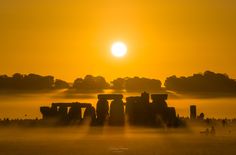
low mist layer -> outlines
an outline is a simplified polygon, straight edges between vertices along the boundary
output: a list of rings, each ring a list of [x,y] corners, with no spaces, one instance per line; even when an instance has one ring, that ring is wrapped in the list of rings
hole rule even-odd
[[[80,154],[94,154],[128,154],[132,155],[134,154],[138,155],[144,154],[151,155],[156,154],[160,155],[181,154],[203,154],[201,155],[213,154],[217,155],[224,154],[235,154],[235,147],[236,141],[235,126],[225,128],[217,126],[215,135],[209,135],[201,134],[200,131],[204,130],[208,126],[200,125],[192,125],[185,129],[156,129],[134,128],[127,127],[125,128],[106,127],[102,128],[89,128],[85,127],[77,128],[79,127],[69,128],[0,128],[0,154],[22,154],[26,155],[37,154]]]

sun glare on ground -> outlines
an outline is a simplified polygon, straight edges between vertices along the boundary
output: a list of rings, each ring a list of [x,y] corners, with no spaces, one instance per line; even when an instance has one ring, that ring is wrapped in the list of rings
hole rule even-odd
[[[127,52],[127,46],[122,42],[116,42],[112,44],[111,51],[112,55],[116,57],[120,58],[125,56]]]

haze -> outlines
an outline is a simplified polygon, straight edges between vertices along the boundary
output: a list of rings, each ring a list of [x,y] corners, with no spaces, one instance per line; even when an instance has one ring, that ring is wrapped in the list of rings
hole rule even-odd
[[[24,0],[12,0],[8,1],[0,0],[0,63],[1,61],[0,73],[11,74],[16,72],[27,73],[51,74],[55,76],[72,82],[76,77],[88,74],[98,75],[102,75],[108,79],[127,76],[143,76],[163,79],[168,76],[173,74],[180,75],[190,75],[194,72],[201,72],[205,70],[212,70],[229,74],[232,78],[236,77],[235,66],[236,48],[235,44],[236,34],[236,2],[232,0],[195,0],[191,1],[183,0],[172,0],[166,1],[148,0],[114,1],[106,0],[92,1],[84,0],[75,2],[71,0],[67,1],[54,0],[50,1],[42,0],[38,1]],[[123,59],[117,59],[112,56],[110,52],[111,44],[119,39],[128,45],[128,53]]]

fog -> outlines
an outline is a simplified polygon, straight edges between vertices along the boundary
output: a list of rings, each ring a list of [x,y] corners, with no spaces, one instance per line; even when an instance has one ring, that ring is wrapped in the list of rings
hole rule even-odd
[[[205,126],[193,126],[183,129],[156,129],[124,127],[87,127],[82,127],[47,128],[17,128],[13,127],[9,128],[0,128],[0,154],[22,154],[26,155],[39,154],[49,155],[54,154],[77,154],[81,155],[86,154],[100,154],[104,155],[117,154],[126,154],[135,155],[139,154],[146,155],[162,155],[177,154],[181,155],[188,154],[194,155],[203,154],[213,154],[217,155],[224,154],[235,154],[236,152],[234,148],[236,144],[236,138],[235,127],[226,128],[216,127],[216,135],[208,135],[200,134],[199,131],[205,129]]]
[[[224,154],[235,154],[236,152],[234,148],[236,144],[236,124],[230,124],[230,126],[224,127],[219,123],[215,124],[216,134],[212,135],[201,134],[200,132],[212,127],[203,123],[201,124],[187,123],[187,127],[181,128],[148,128],[132,127],[127,124],[123,127],[91,127],[87,125],[72,127],[22,127],[12,126],[0,128],[0,154],[9,155],[13,155],[17,154],[21,155],[64,154],[77,154],[81,155],[86,154],[97,154],[108,155],[112,154],[149,155],[165,155],[176,154],[182,155],[189,154],[193,155],[206,154],[206,155],[213,154],[217,155]],[[30,118],[42,118],[38,108],[43,105],[48,106],[53,102],[73,102],[75,101],[91,103],[95,105],[97,101],[96,94],[68,94],[59,91],[48,93],[34,93],[28,94],[24,93],[8,94],[0,94],[0,118],[19,118],[23,119]],[[196,104],[198,109],[198,114],[203,111],[207,117],[230,118],[235,118],[236,98],[198,98],[181,96],[175,97],[171,96],[168,100],[168,105],[176,107],[177,113],[181,116],[189,116],[189,104]],[[136,93],[125,93],[124,96],[140,95]]]

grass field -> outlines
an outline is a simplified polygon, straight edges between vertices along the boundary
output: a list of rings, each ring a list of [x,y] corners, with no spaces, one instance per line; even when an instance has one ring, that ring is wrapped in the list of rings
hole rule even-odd
[[[236,126],[228,128],[216,127],[216,135],[210,135],[200,134],[200,131],[206,128],[203,126],[196,126],[194,127],[189,127],[185,129],[157,129],[121,127],[120,128],[114,127],[92,128],[88,127],[42,128],[17,128],[13,127],[9,128],[0,128],[0,154],[3,155],[13,154],[24,155],[48,155],[57,154],[68,155],[73,154],[84,155],[89,154],[93,155],[95,154],[108,155],[112,154],[149,155],[213,155],[211,154],[220,155],[232,155],[236,154]]]

